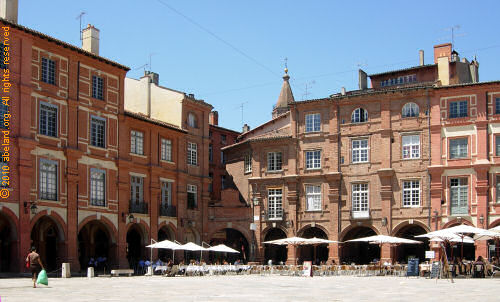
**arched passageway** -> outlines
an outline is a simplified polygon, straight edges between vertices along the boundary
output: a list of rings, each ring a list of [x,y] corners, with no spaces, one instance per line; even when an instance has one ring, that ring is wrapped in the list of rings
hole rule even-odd
[[[237,230],[231,228],[227,228],[219,231],[214,234],[211,239],[209,243],[212,246],[220,244],[223,244],[240,252],[239,254],[235,253],[225,253],[211,252],[209,259],[212,262],[217,261],[221,262],[224,260],[228,261],[229,263],[233,263],[237,260],[239,260],[246,263],[248,260],[249,245],[247,240],[242,233]]]
[[[16,254],[17,250],[17,234],[15,224],[4,214],[0,212],[0,272],[12,272],[16,270],[15,264],[18,262],[16,260],[17,256]]]
[[[175,241],[175,233],[169,227],[165,226],[164,226],[158,230],[158,242],[165,240]],[[166,262],[168,258],[172,259],[174,251],[165,249],[158,249],[158,258],[162,260],[164,262]]]
[[[196,244],[201,245],[201,241],[200,237],[198,233],[195,229],[191,228],[189,228],[184,231],[184,243],[187,243],[192,242]],[[184,258],[186,263],[190,261],[191,260],[199,261],[201,256],[199,251],[184,251]]]
[[[265,263],[267,264],[271,259],[273,264],[285,263],[287,259],[287,247],[282,245],[264,244],[265,253]],[[268,241],[286,238],[286,233],[282,230],[278,228],[271,228],[266,234],[263,241]]]
[[[135,223],[128,229],[126,238],[127,246],[127,257],[130,267],[135,269],[138,265],[141,260],[145,261],[149,259],[149,253],[146,254],[145,247],[145,243],[146,237],[145,233],[139,224]]]
[[[113,236],[105,224],[97,220],[86,223],[80,230],[78,236],[78,243],[80,267],[83,270],[90,266],[94,266],[98,272],[102,272],[109,271],[115,262],[116,258],[116,244]]]
[[[344,243],[341,249],[341,255],[340,259],[341,263],[346,263],[367,264],[371,262],[375,259],[380,259],[380,249],[379,245],[370,244],[362,242],[347,242],[349,243]],[[353,228],[347,232],[342,240],[340,240],[344,242],[348,240],[366,237],[376,235],[375,231],[368,227],[360,226]]]
[[[304,261],[313,261],[314,264],[320,264],[323,260],[325,263],[328,259],[328,245],[324,244],[315,246],[309,245],[300,246],[298,250],[299,252],[298,257],[299,255],[299,263],[302,263]],[[327,235],[322,229],[315,227],[309,227],[299,234],[299,237],[308,238],[312,238],[314,237],[324,239],[328,239]]]
[[[61,267],[62,262],[64,262],[64,238],[61,226],[53,219],[48,216],[42,216],[37,220],[32,229],[31,234],[32,246],[35,246],[43,264],[48,272],[56,270]]]
[[[414,224],[403,226],[394,236],[408,239],[421,241],[423,244],[405,244],[394,247],[394,258],[397,262],[402,263],[407,263],[409,258],[419,258],[420,263],[426,260],[425,257],[425,251],[430,249],[429,246],[429,242],[428,238],[415,238],[415,236],[425,234],[428,232],[422,227]]]

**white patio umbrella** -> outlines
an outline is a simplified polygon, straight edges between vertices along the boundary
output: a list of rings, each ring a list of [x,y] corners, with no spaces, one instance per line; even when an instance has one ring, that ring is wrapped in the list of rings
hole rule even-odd
[[[395,245],[402,244],[421,244],[422,242],[414,240],[397,237],[390,236],[384,235],[375,235],[373,236],[372,236],[360,238],[349,240],[346,242],[366,242],[370,244],[377,244],[381,247],[382,244],[391,244]],[[380,256],[379,263],[379,267],[381,268],[381,254]],[[380,252],[382,255],[382,250],[381,248]]]
[[[309,244],[308,239],[299,237],[288,237],[290,238],[286,238],[263,242],[265,244],[284,245],[291,245],[294,247],[295,251],[295,255],[297,254],[296,251],[298,245],[305,245]],[[295,266],[297,263],[297,257],[295,257]]]
[[[207,248],[208,251],[218,252],[233,253],[240,253],[240,252],[227,246],[223,244],[218,244],[220,245],[209,247],[211,248]]]
[[[458,243],[474,244],[474,239],[468,236],[463,237],[456,236],[455,238],[451,238],[448,240],[449,242]],[[436,242],[443,242],[446,241],[441,238],[437,237],[433,237],[429,239],[431,240],[429,241]]]
[[[317,259],[316,258],[317,251],[317,247],[318,245],[334,243],[341,243],[338,241],[331,240],[320,238],[315,237],[311,238],[307,238],[307,243],[308,245],[312,245],[314,249],[313,254],[313,260]]]
[[[172,261],[176,262],[175,261],[175,250],[181,250],[183,249],[182,246],[174,242],[167,240],[162,240],[164,241],[156,242],[145,247],[151,248],[151,258],[152,258],[152,249],[154,248],[161,249],[169,249],[173,250],[173,257]],[[150,258],[150,260],[152,264],[152,259],[151,260]]]
[[[203,247],[192,242],[189,242],[181,246],[182,250],[195,251],[200,251],[200,263],[202,259],[202,254],[204,250],[208,250],[207,249]]]

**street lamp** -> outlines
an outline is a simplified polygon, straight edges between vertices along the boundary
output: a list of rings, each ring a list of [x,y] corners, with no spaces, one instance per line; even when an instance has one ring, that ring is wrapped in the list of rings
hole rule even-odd
[[[37,211],[37,206],[35,202],[30,202],[32,201],[26,202],[25,200],[24,204],[24,208],[26,215],[28,212],[28,207],[31,213],[31,214],[35,215]]]
[[[481,214],[479,218],[479,220],[482,226],[484,226],[484,221],[485,219],[483,214]]]

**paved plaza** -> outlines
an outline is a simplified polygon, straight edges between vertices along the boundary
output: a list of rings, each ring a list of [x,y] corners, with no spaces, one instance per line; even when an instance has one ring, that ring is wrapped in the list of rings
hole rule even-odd
[[[30,279],[0,279],[0,296],[2,302],[29,301],[154,301],[312,301],[466,301],[500,301],[500,279],[458,279],[453,283],[447,280],[431,280],[423,278],[388,277],[353,277],[345,276],[323,277],[300,277],[245,275],[238,276],[184,277],[167,278],[159,276],[145,277],[94,278],[49,279],[49,287],[41,285],[35,289],[30,286]]]

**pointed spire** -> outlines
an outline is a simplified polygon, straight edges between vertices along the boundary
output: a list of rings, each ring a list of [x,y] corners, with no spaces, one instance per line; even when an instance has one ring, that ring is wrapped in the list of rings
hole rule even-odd
[[[283,84],[281,88],[280,94],[277,101],[276,105],[273,111],[273,117],[277,116],[287,111],[288,111],[289,105],[291,103],[295,102],[292,90],[291,89],[289,82],[290,77],[288,74],[288,68],[285,67],[285,73],[283,76]]]

